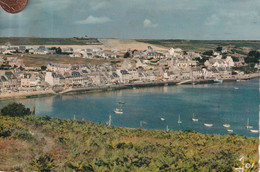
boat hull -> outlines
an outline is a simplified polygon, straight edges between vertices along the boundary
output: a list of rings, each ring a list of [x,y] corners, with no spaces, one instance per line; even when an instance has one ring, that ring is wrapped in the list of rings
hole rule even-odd
[[[205,122],[204,126],[208,127],[212,127],[214,125],[212,124],[206,124]]]

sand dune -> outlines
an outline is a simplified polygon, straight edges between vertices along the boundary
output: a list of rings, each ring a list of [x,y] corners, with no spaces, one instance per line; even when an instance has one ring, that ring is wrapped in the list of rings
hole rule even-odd
[[[147,46],[149,46],[153,47],[154,50],[159,50],[163,51],[167,50],[167,48],[161,47],[155,45],[139,42],[135,40],[127,39],[98,39],[104,46],[111,49],[112,48],[116,48],[123,51],[129,49],[133,50],[135,49],[139,50],[143,50],[147,49]]]

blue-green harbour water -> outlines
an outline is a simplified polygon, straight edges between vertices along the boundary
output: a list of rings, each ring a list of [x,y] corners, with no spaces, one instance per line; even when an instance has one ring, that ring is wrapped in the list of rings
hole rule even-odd
[[[98,123],[99,122],[103,123],[107,122],[110,114],[112,115],[112,125],[117,126],[121,126],[121,118],[125,127],[135,128],[140,127],[140,121],[146,121],[142,128],[149,129],[166,129],[166,124],[172,130],[192,130],[204,133],[228,134],[227,129],[222,126],[225,122],[229,123],[234,133],[252,137],[257,137],[259,133],[251,133],[245,126],[248,118],[250,119],[250,123],[254,128],[258,130],[259,94],[259,79],[242,82],[234,82],[218,84],[190,85],[143,88],[106,92],[72,95],[67,95],[15,100],[24,104],[29,107],[36,105],[36,114],[41,116],[48,115],[53,117],[74,119],[74,113],[78,120],[84,119]],[[123,115],[114,114],[113,110],[117,107],[120,100],[126,103],[122,107],[124,112]],[[0,106],[4,106],[13,100],[0,101]],[[193,112],[200,121],[194,122],[191,120]],[[177,124],[179,114],[183,124]],[[204,123],[210,123],[214,125],[210,127],[204,126]],[[161,117],[165,118],[165,121],[161,121]]]

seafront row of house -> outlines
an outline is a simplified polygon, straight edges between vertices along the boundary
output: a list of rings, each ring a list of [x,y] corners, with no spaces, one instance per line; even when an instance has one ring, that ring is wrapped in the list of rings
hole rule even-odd
[[[216,52],[204,63],[203,67],[198,65],[198,59],[202,58],[199,53],[191,52],[185,52],[179,48],[176,49],[172,48],[165,52],[156,51],[149,45],[146,50],[136,50],[123,52],[124,56],[119,58],[120,51],[113,49],[108,53],[100,48],[90,49],[81,49],[65,48],[57,50],[67,54],[68,56],[76,58],[106,58],[121,59],[97,65],[83,65],[51,63],[44,67],[33,68],[24,66],[22,58],[15,57],[15,53],[30,53],[47,55],[58,53],[56,48],[48,49],[43,46],[36,47],[16,46],[3,46],[0,50],[0,65],[6,64],[8,68],[0,70],[0,92],[6,92],[33,91],[59,88],[61,90],[67,89],[72,87],[83,88],[101,86],[117,85],[133,83],[142,83],[175,81],[179,81],[205,79],[215,79],[232,78],[245,74],[240,71],[235,71],[231,69],[235,66],[244,66],[244,59],[240,57],[239,61],[234,62],[230,55],[222,59],[222,52]]]

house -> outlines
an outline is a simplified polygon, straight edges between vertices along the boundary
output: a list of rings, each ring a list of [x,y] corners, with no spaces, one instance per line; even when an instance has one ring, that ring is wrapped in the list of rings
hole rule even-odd
[[[6,77],[4,76],[2,76],[0,77],[1,81],[2,88],[7,88],[9,85],[9,83]]]
[[[71,57],[80,57],[78,58],[83,57],[83,54],[79,52],[73,52],[75,53],[68,55]]]
[[[116,72],[119,77],[121,82],[124,83],[128,83],[129,81],[130,79],[131,81],[131,76],[127,70],[122,70],[118,69]]]
[[[125,70],[132,68],[132,65],[130,60],[124,60],[121,65],[121,69],[127,69]]]
[[[232,60],[231,56],[227,56],[225,60],[227,64],[228,67],[233,67],[235,65],[233,59]]]
[[[57,74],[52,72],[46,72],[45,78],[45,82],[46,82],[52,86],[57,85],[63,85],[65,81],[65,79],[61,74]]]
[[[50,71],[57,73],[59,73],[63,75],[66,73],[70,72],[71,70],[71,65],[69,64],[48,64],[47,67],[47,69],[45,70]]]
[[[37,85],[40,80],[38,78],[37,80],[36,74],[32,73],[25,73],[22,75],[21,82],[21,87],[28,87],[37,86]]]
[[[148,66],[145,64],[143,59],[137,58],[136,61],[136,68],[141,68],[139,67],[144,68]]]
[[[0,57],[0,65],[2,65],[5,61],[3,57],[1,55]]]
[[[83,57],[86,58],[94,58],[94,56],[92,52],[86,52],[85,56]]]
[[[27,73],[23,74],[23,75],[21,79],[21,87],[30,87],[30,83],[31,75],[30,73]]]
[[[228,67],[228,65],[224,59],[211,59],[207,60],[204,64],[205,66],[209,68],[216,67]]]
[[[75,51],[72,50],[74,49],[70,47],[65,47],[60,49],[63,51],[61,52],[71,54]]]
[[[18,81],[17,77],[12,73],[14,72],[8,71],[6,72],[4,72],[4,76],[7,80],[8,82],[8,86],[9,88],[13,88],[18,86]]]

